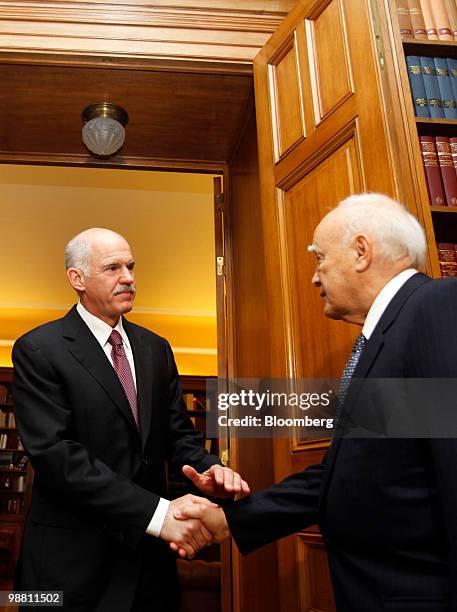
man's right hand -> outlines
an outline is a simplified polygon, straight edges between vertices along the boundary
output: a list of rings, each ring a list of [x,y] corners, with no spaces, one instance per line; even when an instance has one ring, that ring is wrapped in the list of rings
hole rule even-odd
[[[170,543],[171,548],[183,558],[193,558],[200,549],[212,543],[214,540],[213,534],[205,527],[201,521],[197,519],[177,520],[174,515],[182,508],[190,506],[194,504],[201,504],[207,507],[217,508],[217,505],[204,498],[189,494],[170,502],[170,504],[159,537]]]

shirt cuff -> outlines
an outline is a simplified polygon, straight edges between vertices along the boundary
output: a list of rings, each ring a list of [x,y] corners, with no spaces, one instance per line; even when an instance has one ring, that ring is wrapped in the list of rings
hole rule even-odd
[[[170,501],[163,498],[160,498],[159,502],[152,518],[146,530],[147,534],[157,537],[159,537],[170,503]]]

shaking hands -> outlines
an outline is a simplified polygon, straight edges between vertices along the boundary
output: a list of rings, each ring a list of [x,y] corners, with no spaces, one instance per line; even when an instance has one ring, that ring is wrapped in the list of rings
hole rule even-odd
[[[214,542],[219,542],[227,538],[230,534],[224,512],[219,506],[204,498],[192,495],[186,495],[171,502],[159,537],[169,542],[172,549],[182,557],[191,558],[202,548]],[[226,467],[219,465],[214,465],[200,475],[192,466],[185,465],[182,471],[202,493],[210,496],[228,498],[237,494],[246,495],[250,493],[249,485],[241,478],[239,474]]]

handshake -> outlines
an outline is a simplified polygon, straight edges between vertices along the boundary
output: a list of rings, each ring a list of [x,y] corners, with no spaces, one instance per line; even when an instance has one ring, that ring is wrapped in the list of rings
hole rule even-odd
[[[215,542],[219,542],[229,537],[230,533],[224,512],[221,507],[205,498],[189,494],[171,501],[159,536],[169,543],[171,549],[178,553],[181,557],[191,559],[200,549]],[[217,465],[213,465],[209,470],[200,475],[193,467],[183,466],[183,472],[199,490],[208,495],[222,497],[232,497],[236,494],[246,495],[250,493],[249,486],[239,475],[228,468]]]

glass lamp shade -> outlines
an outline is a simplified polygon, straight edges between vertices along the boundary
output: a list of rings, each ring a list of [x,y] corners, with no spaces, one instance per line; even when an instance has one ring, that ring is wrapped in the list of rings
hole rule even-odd
[[[121,148],[125,140],[125,130],[121,123],[110,117],[96,117],[85,123],[82,129],[82,139],[84,143],[89,150],[97,155],[104,156],[108,156],[112,155]]]

